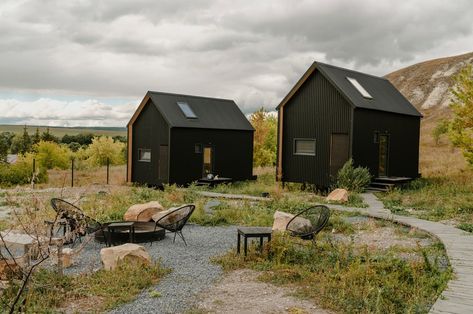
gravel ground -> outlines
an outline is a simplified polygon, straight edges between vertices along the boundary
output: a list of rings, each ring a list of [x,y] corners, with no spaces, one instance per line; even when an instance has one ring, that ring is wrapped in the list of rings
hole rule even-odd
[[[173,234],[167,234],[164,240],[144,245],[154,260],[160,259],[164,267],[172,268],[172,272],[165,277],[154,289],[161,293],[160,297],[150,297],[150,291],[145,291],[139,295],[135,301],[115,309],[110,313],[182,313],[192,307],[196,301],[194,295],[207,289],[222,275],[221,267],[210,262],[210,257],[224,253],[236,245],[236,227],[206,227],[189,224],[182,230],[188,244],[187,248],[180,238],[176,236],[176,242],[172,244]],[[101,268],[99,252],[104,245],[90,242],[74,260],[75,265],[65,270],[68,274],[89,271]]]

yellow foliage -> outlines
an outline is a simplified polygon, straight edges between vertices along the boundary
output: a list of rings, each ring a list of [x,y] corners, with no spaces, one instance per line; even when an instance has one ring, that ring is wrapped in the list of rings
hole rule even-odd
[[[111,165],[117,165],[125,163],[123,151],[125,147],[125,144],[117,141],[115,143],[111,137],[101,136],[103,137],[94,137],[92,142],[86,150],[85,155],[88,155],[88,160],[91,164],[99,166],[102,165],[106,165],[108,159]]]
[[[473,70],[472,65],[468,65],[459,73],[455,79],[456,84],[452,90],[454,97],[450,105],[451,108],[454,113],[454,117],[449,123],[448,133],[453,145],[461,149],[465,158],[469,164],[473,167]]]
[[[254,136],[254,149],[253,160],[254,166],[271,166],[275,164],[276,160],[276,150],[277,122],[277,118],[261,108],[261,109],[253,113],[250,117],[250,122],[255,129]]]

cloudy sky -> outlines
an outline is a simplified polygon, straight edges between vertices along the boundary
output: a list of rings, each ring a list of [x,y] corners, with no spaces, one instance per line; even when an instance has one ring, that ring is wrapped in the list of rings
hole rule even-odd
[[[246,114],[262,106],[272,110],[313,61],[317,60],[380,75],[423,60],[473,51],[473,0],[412,0],[408,1],[382,0],[296,0],[186,0],[0,0],[0,123],[80,126],[124,126],[148,89],[154,90],[234,99]]]

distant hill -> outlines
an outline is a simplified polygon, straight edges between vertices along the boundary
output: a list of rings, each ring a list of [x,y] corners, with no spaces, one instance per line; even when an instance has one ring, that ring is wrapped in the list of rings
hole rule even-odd
[[[451,95],[450,91],[453,84],[453,79],[463,67],[469,64],[473,64],[473,52],[461,55],[430,60],[409,66],[386,75],[386,77],[424,116],[421,125],[421,171],[428,169],[428,173],[435,174],[441,174],[441,172],[454,166],[461,168],[465,168],[465,163],[459,151],[450,147],[448,140],[443,139],[439,145],[435,143],[432,137],[432,132],[439,120],[447,118],[451,116],[451,112],[448,106],[451,99]]]
[[[117,136],[115,135],[126,136],[126,128],[118,127],[49,127],[50,133],[56,136],[61,137],[66,134],[70,135],[74,135],[82,133],[92,133],[98,135]],[[7,132],[22,133],[23,131],[24,125],[0,125],[0,132]],[[27,125],[27,129],[29,134],[31,135],[35,133],[37,128],[39,129],[39,132],[44,132],[49,126],[31,126]]]

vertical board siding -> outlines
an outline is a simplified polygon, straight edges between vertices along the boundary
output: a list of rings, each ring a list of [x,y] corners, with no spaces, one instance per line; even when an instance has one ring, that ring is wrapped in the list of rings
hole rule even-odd
[[[171,128],[170,165],[170,183],[175,183],[179,185],[183,185],[188,184],[198,179],[202,178],[203,168],[203,152],[199,153],[195,153],[195,145],[200,144],[203,146],[208,145],[213,147],[214,159],[214,174],[223,177],[229,177],[236,181],[248,180],[252,178],[253,166],[253,131],[231,130],[203,129],[181,128]]]
[[[282,171],[283,181],[290,182],[310,183],[323,187],[327,187],[331,184],[330,169],[330,139],[332,133],[347,133],[350,137],[352,108],[339,92],[333,87],[331,83],[316,70],[311,77],[307,79],[298,91],[286,104],[282,109],[284,118],[282,126],[283,130]],[[316,149],[315,156],[301,156],[292,154],[294,150],[293,143],[295,138],[314,138],[316,142]]]
[[[132,181],[143,184],[158,185],[164,184],[168,180],[159,180],[159,165],[160,145],[168,145],[169,138],[168,125],[153,103],[149,100],[133,124],[132,145]],[[139,161],[138,150],[139,148],[151,149],[151,162],[143,162]]]
[[[393,113],[357,108],[354,112],[353,151],[352,155],[355,163],[369,168],[372,176],[378,176],[379,154],[379,144],[374,142],[374,134],[376,131],[389,134],[388,176],[409,177],[414,178],[418,176],[419,154],[420,117],[404,115]]]

